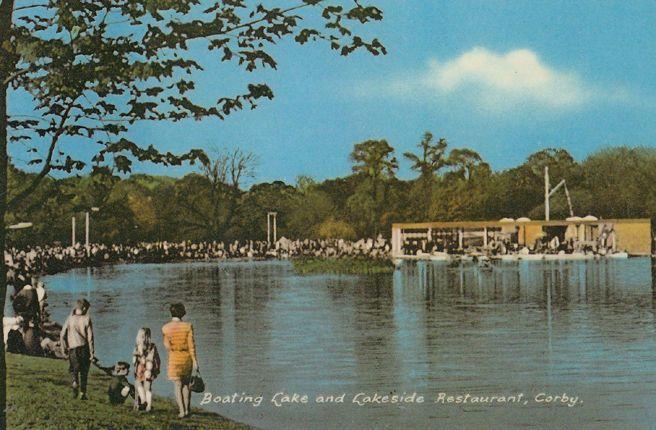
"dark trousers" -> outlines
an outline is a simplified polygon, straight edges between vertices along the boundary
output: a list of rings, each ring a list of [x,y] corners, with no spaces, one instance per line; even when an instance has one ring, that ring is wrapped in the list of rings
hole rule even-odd
[[[89,371],[91,362],[90,357],[90,353],[88,345],[69,349],[69,368],[72,378],[72,382],[73,388],[79,388],[82,393],[86,393],[88,373]]]

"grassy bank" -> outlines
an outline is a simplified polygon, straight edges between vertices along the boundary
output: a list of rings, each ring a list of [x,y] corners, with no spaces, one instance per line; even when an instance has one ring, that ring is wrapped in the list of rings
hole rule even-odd
[[[106,391],[110,378],[95,369],[91,371],[88,390],[89,401],[73,400],[70,387],[67,361],[30,357],[11,354],[7,354],[7,385],[8,429],[154,429],[249,429],[250,427],[236,423],[216,414],[196,409],[190,418],[182,419],[177,417],[178,410],[173,401],[166,398],[156,398],[153,403],[154,409],[150,413],[136,412],[131,409],[132,403],[128,400],[125,405],[113,406],[108,403]]]
[[[297,273],[305,275],[310,274],[368,274],[391,273],[395,270],[392,262],[388,260],[378,260],[347,258],[332,259],[316,258],[300,258],[292,260],[294,268]]]

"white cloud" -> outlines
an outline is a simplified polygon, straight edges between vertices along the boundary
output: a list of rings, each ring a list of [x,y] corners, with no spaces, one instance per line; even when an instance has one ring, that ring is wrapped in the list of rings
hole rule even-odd
[[[360,95],[384,94],[400,97],[418,99],[433,98],[446,99],[452,97],[472,103],[478,108],[488,111],[505,111],[529,107],[561,110],[575,108],[587,103],[600,95],[598,90],[586,85],[575,73],[556,69],[543,62],[536,53],[528,49],[520,49],[500,54],[481,47],[476,47],[461,55],[448,61],[430,60],[427,68],[420,72],[364,85],[357,90]]]

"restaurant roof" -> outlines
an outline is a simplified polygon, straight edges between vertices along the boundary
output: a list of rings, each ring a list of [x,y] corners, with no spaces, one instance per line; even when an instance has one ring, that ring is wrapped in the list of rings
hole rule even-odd
[[[564,220],[552,220],[548,221],[544,220],[514,221],[458,221],[436,222],[402,223],[393,223],[392,228],[410,229],[435,228],[482,228],[489,227],[491,228],[509,226],[550,226],[587,225],[616,224],[629,223],[636,224],[651,223],[650,218],[632,218],[630,219],[623,219],[575,220],[570,221]]]

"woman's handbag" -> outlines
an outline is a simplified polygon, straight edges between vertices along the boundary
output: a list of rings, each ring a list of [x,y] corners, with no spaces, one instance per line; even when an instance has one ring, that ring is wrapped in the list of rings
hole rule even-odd
[[[205,391],[205,384],[201,376],[199,371],[198,371],[191,377],[190,384],[190,389],[192,392],[201,393]]]

